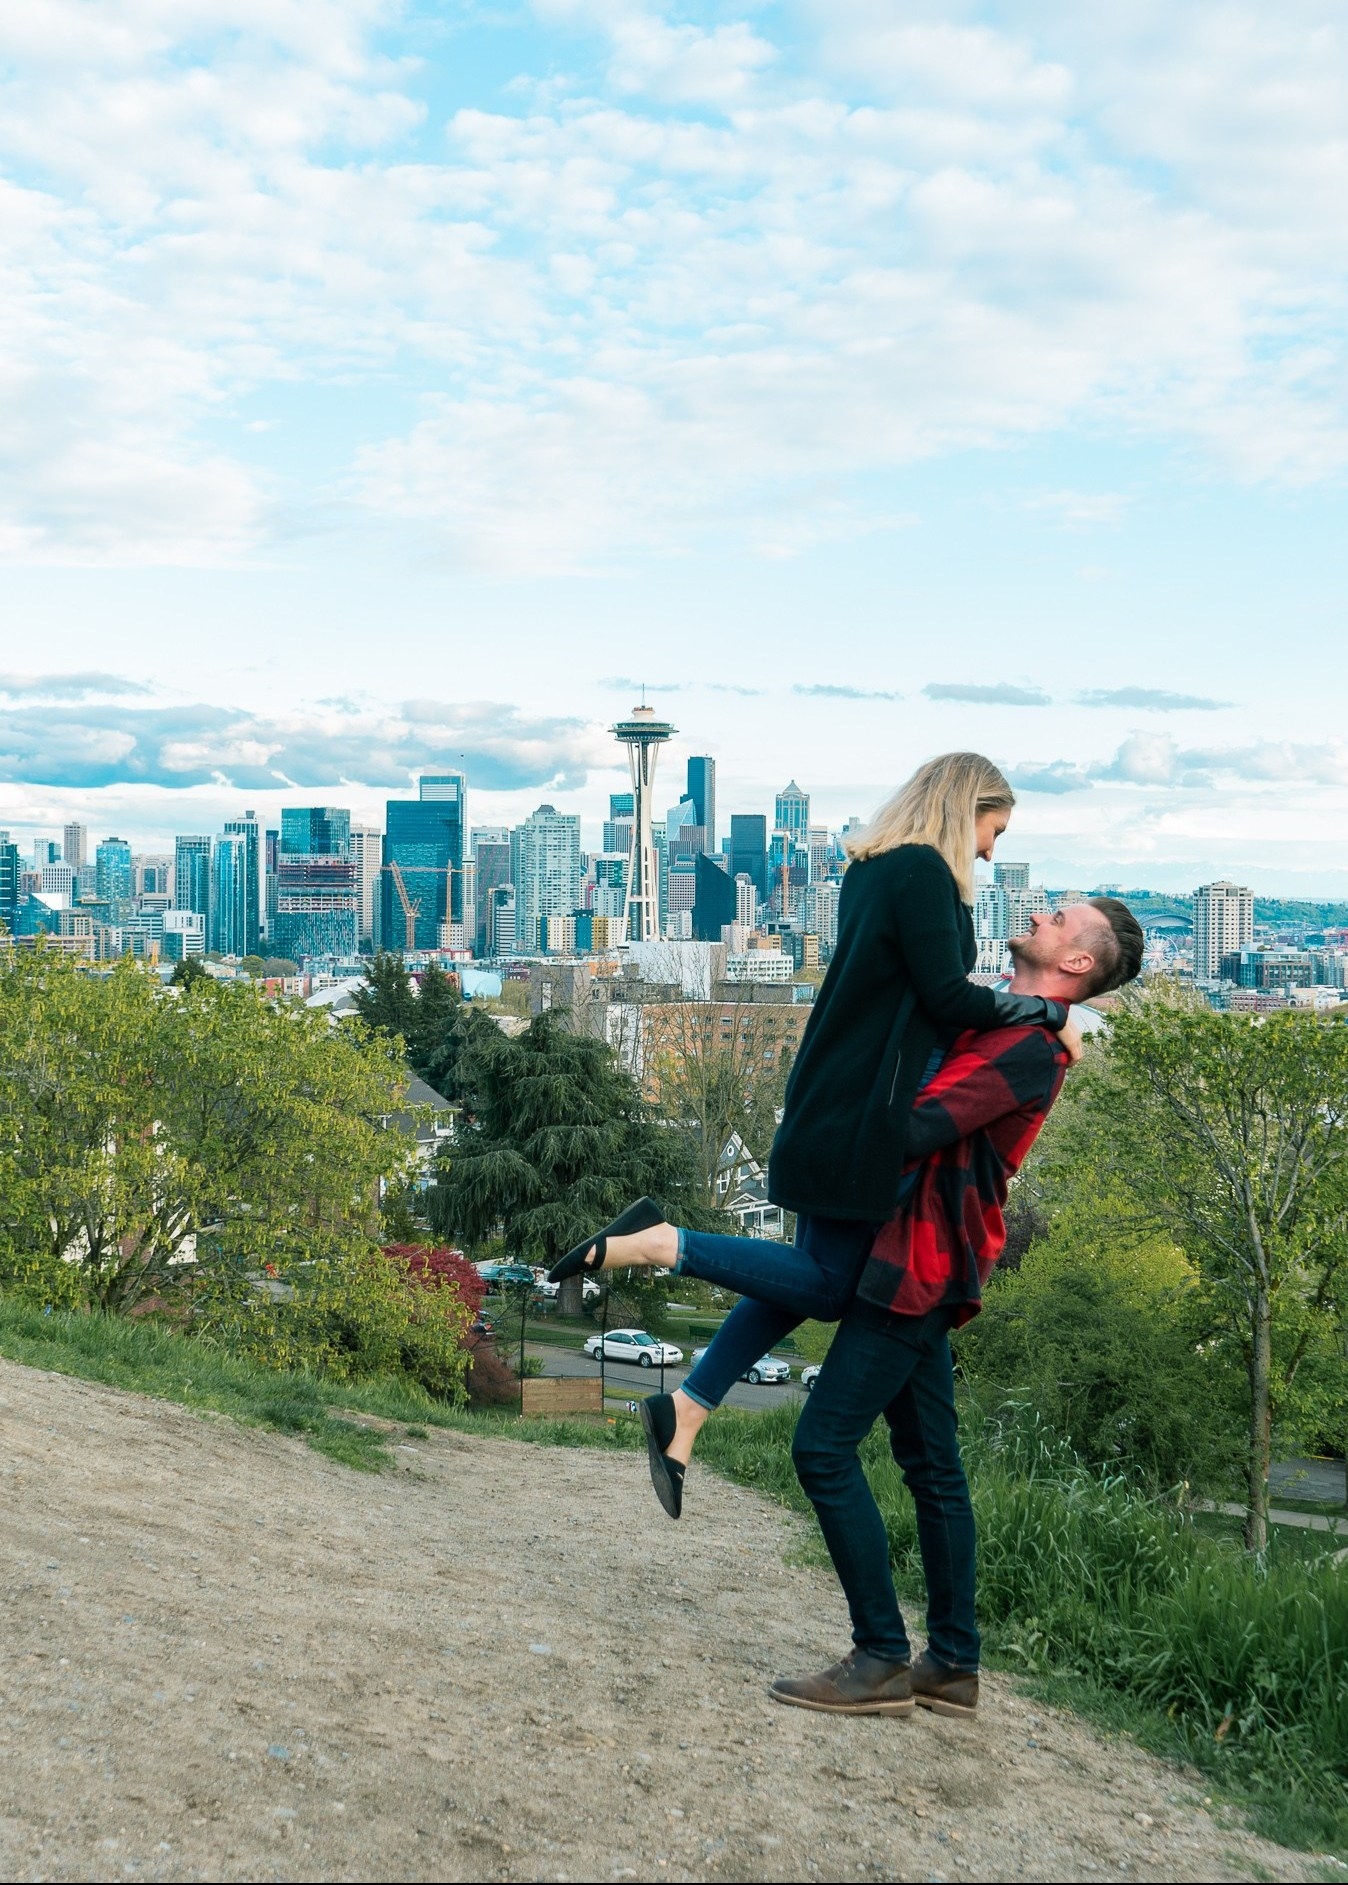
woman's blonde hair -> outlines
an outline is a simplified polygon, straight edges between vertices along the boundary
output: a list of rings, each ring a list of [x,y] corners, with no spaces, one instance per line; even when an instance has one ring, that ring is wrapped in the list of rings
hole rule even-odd
[[[850,859],[862,860],[910,843],[935,847],[949,865],[966,903],[974,903],[975,823],[985,811],[1014,807],[1015,795],[1001,770],[983,755],[956,751],[926,761],[902,787],[881,807],[865,830],[845,842]]]

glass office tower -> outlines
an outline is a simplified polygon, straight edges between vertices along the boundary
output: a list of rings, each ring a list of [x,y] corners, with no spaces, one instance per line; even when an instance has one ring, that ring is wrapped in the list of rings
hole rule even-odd
[[[387,949],[433,950],[439,946],[441,924],[465,922],[463,893],[466,815],[466,780],[461,773],[425,777],[420,783],[421,796],[415,801],[388,800],[380,884],[380,944]]]

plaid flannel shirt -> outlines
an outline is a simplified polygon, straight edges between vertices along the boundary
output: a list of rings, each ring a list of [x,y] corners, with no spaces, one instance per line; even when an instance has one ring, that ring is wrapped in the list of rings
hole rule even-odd
[[[1042,1025],[960,1033],[917,1098],[909,1127],[904,1184],[898,1209],[878,1233],[859,1286],[860,1297],[895,1314],[920,1315],[942,1305],[954,1308],[954,1326],[961,1326],[980,1311],[982,1286],[1005,1246],[1003,1211],[1009,1183],[1030,1149],[1060,1089],[1069,1058],[1055,1035]]]

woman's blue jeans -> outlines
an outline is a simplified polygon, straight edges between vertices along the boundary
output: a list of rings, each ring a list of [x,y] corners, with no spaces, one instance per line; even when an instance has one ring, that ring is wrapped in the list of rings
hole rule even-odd
[[[794,1245],[685,1230],[679,1232],[680,1256],[675,1270],[733,1290],[745,1298],[727,1316],[705,1354],[685,1380],[682,1391],[707,1410],[717,1407],[735,1382],[789,1332],[806,1319],[837,1320],[852,1299],[878,1227],[871,1223],[799,1214]]]

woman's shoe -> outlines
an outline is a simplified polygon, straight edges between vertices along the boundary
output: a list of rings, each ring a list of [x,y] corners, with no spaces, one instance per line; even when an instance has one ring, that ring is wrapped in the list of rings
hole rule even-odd
[[[680,1518],[685,1469],[683,1464],[668,1457],[665,1450],[675,1438],[677,1423],[671,1395],[662,1393],[647,1398],[639,1404],[639,1415],[647,1437],[650,1474],[653,1486],[663,1508],[672,1519]]]
[[[549,1271],[548,1282],[559,1283],[584,1271],[594,1272],[602,1269],[609,1236],[630,1235],[657,1226],[665,1221],[663,1214],[651,1198],[643,1197],[629,1207],[600,1232],[573,1248]]]

